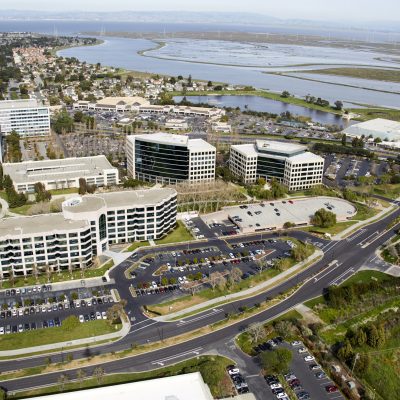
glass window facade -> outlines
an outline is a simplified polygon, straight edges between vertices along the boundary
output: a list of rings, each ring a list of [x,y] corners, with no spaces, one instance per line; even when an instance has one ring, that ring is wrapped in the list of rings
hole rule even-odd
[[[189,151],[186,147],[162,144],[147,142],[136,138],[135,145],[135,172],[138,177],[148,176],[154,179],[160,177],[178,181],[183,180],[188,180],[189,176]]]
[[[259,156],[257,166],[257,176],[272,178],[283,179],[285,170],[285,160],[281,160],[262,156],[263,157]]]

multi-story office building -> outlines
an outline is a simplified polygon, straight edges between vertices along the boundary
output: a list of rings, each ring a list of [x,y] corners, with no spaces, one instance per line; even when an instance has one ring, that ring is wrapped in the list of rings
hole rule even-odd
[[[38,182],[42,182],[47,190],[70,188],[79,188],[79,178],[84,178],[88,184],[98,187],[118,185],[119,181],[119,176],[118,169],[112,166],[104,155],[98,155],[98,156],[35,161],[29,161],[17,163],[4,163],[3,168],[4,174],[10,176],[13,181],[15,188],[18,192],[25,192],[30,193],[34,192],[34,185]]]
[[[176,135],[165,133],[154,133],[156,134],[133,135],[127,137],[126,149],[128,174],[133,177],[144,181],[157,182],[164,184],[174,184],[185,181],[192,183],[210,182],[215,179],[215,171],[216,151],[215,147],[201,139],[190,139],[186,136],[182,135]]]
[[[96,255],[101,255],[112,243],[122,243],[160,238],[173,229],[176,223],[177,206],[176,191],[171,189],[151,189],[144,190],[115,192],[77,197],[68,200],[63,203],[63,212],[56,214],[5,218],[0,221],[0,278],[4,279],[11,275],[20,276],[31,274],[35,268],[39,271],[43,271],[49,266],[53,271],[66,270],[71,266],[77,268],[90,265]]]
[[[323,158],[308,151],[306,146],[296,144],[273,141],[257,140],[255,144],[251,144],[235,145],[231,146],[229,165],[232,173],[236,176],[242,178],[244,183],[253,183],[260,177],[270,180],[274,178],[286,186],[289,191],[302,190],[322,183],[324,160]]]
[[[42,136],[50,134],[50,116],[48,107],[40,106],[34,98],[29,100],[10,100],[0,101],[0,128],[3,134],[7,135],[14,130],[23,137],[34,136]]]

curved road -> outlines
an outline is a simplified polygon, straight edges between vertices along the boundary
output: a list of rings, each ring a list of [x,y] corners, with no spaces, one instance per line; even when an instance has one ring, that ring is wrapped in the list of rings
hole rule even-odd
[[[237,333],[246,328],[250,323],[272,319],[297,305],[322,294],[325,288],[352,275],[374,256],[376,249],[393,236],[399,224],[386,231],[388,224],[400,215],[398,208],[394,213],[357,231],[346,239],[335,242],[325,242],[323,259],[277,287],[248,299],[233,302],[179,321],[169,322],[158,322],[144,317],[133,301],[128,304],[127,310],[137,318],[128,335],[117,342],[88,350],[75,350],[70,352],[75,359],[88,357],[88,351],[93,355],[109,353],[127,349],[134,343],[154,342],[215,323],[224,319],[226,313],[237,313],[240,306],[250,306],[288,290],[300,283],[304,283],[293,295],[275,306],[243,321],[238,321],[232,325],[186,342],[137,356],[101,364],[107,373],[148,370],[192,357],[198,354],[213,350],[217,345],[231,342]],[[61,372],[3,381],[2,386],[12,391],[52,384],[56,384]],[[110,275],[119,282],[124,271],[131,263],[129,259],[115,268]],[[21,361],[11,360],[0,363],[1,372],[18,369]],[[45,364],[45,356],[24,359],[24,368]],[[129,290],[129,283],[124,277],[125,285],[119,284],[118,289],[123,291],[121,297],[128,298],[124,292]],[[304,240],[310,236],[303,232],[293,232],[290,234]],[[65,354],[52,355],[52,362],[60,361]],[[71,379],[75,379],[77,370],[71,370],[66,373]],[[154,251],[154,249],[147,249],[140,252],[140,256]],[[87,367],[87,377],[92,374],[94,367]],[[245,240],[254,240],[261,235],[252,235]],[[171,249],[180,249],[180,245],[173,245]],[[211,246],[213,241],[221,241],[217,239],[213,239],[208,242]],[[240,237],[226,241],[240,241]],[[273,236],[264,234],[263,238]],[[199,247],[198,243],[192,247]]]

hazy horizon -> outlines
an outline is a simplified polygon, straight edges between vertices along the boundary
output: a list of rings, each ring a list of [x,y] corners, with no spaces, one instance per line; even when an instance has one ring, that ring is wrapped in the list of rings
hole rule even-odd
[[[0,16],[2,11],[38,11],[59,13],[68,12],[90,12],[94,13],[131,11],[136,12],[166,12],[170,11],[197,12],[217,12],[256,13],[281,19],[298,19],[314,21],[330,21],[341,22],[345,21],[364,22],[372,21],[381,22],[387,21],[392,22],[400,20],[400,3],[396,0],[383,0],[379,3],[374,0],[363,0],[361,7],[358,0],[339,0],[329,3],[318,0],[287,0],[282,8],[282,2],[274,0],[266,2],[258,0],[249,0],[245,3],[231,0],[207,0],[192,2],[188,0],[170,0],[166,2],[162,0],[151,0],[145,3],[134,0],[116,0],[112,2],[101,2],[94,0],[87,0],[83,2],[79,0],[70,0],[67,5],[49,0],[36,0],[33,8],[32,1],[22,0],[2,0],[0,7]]]

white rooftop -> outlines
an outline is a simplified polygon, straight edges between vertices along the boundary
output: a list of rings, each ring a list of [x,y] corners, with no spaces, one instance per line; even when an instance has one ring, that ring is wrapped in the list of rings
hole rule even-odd
[[[98,156],[70,158],[50,160],[28,161],[16,163],[3,163],[4,174],[10,176],[15,184],[28,182],[33,183],[54,179],[77,178],[83,178],[96,175],[102,175],[104,170],[111,170],[115,169],[103,154]]]
[[[288,158],[287,161],[291,163],[296,163],[315,162],[324,162],[324,158],[318,155],[311,152],[305,152],[300,154],[299,154]]]
[[[24,99],[22,100],[6,100],[0,101],[0,109],[15,109],[32,108],[36,108],[40,107],[36,99]]]
[[[204,382],[199,372],[187,374],[123,384],[65,393],[58,393],[53,395],[37,397],[32,397],[31,400],[113,400],[115,399],[122,400],[212,400],[213,398],[208,387]]]
[[[383,140],[387,139],[390,141],[400,141],[400,122],[379,118],[355,124],[348,127],[343,131],[347,135],[359,137],[363,135],[367,137],[371,135],[375,138],[379,138]]]
[[[185,135],[180,135],[172,134],[164,132],[157,132],[159,133],[149,134],[135,135],[127,136],[128,140],[141,139],[153,143],[157,143],[162,144],[179,146],[186,147],[189,149],[199,151],[215,151],[215,147],[211,145],[207,142],[202,139],[191,139]]]
[[[302,145],[294,143],[276,141],[264,140],[256,140],[256,146],[259,151],[264,151],[280,153],[284,153],[288,154],[295,153],[307,150],[307,146]]]

